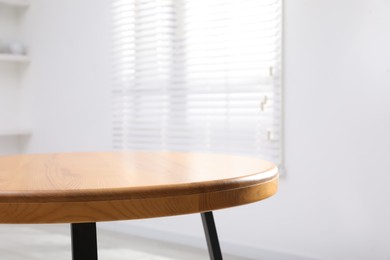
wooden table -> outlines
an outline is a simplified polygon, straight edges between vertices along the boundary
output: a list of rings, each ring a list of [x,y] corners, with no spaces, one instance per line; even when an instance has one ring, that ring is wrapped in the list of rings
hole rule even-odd
[[[276,193],[278,184],[278,170],[272,163],[252,158],[238,156],[202,153],[146,152],[114,152],[112,153],[70,153],[6,156],[0,157],[0,223],[71,223],[72,236],[72,254],[74,260],[88,260],[97,259],[96,222],[148,218],[194,213],[201,213],[211,259],[222,259],[212,212],[214,210],[255,202],[266,198]]]

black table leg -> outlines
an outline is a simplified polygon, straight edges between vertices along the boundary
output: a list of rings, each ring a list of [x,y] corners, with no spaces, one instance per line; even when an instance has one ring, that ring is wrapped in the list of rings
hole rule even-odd
[[[72,223],[71,226],[72,253],[72,260],[98,260],[97,244],[96,223]]]
[[[203,212],[205,213],[201,213],[202,220],[206,238],[210,257],[211,260],[223,260],[222,255],[220,247],[216,228],[214,220],[213,213],[211,212]]]

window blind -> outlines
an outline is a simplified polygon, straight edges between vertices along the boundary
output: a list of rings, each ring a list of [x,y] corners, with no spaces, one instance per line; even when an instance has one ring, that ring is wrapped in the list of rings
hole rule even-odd
[[[113,147],[117,149],[187,151],[203,151],[240,154],[260,157],[277,163],[281,163],[281,17],[282,13],[281,0],[114,0],[112,4],[113,60]]]

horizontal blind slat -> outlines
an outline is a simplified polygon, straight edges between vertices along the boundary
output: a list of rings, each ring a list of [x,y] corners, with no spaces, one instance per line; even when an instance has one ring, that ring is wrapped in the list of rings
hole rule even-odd
[[[112,58],[113,147],[120,149],[211,151],[235,153],[260,156],[278,162],[280,146],[281,94],[281,0],[275,0],[133,0],[112,0]]]

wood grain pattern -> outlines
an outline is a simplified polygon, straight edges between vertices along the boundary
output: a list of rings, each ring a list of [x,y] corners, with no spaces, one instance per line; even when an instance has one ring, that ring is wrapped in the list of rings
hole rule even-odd
[[[277,191],[278,175],[277,168],[271,163],[253,158],[248,158],[239,156],[199,153],[147,152],[116,152],[114,153],[72,153],[8,156],[0,157],[0,223],[60,223],[120,220],[157,217],[201,212],[236,206],[261,200],[273,195]]]

